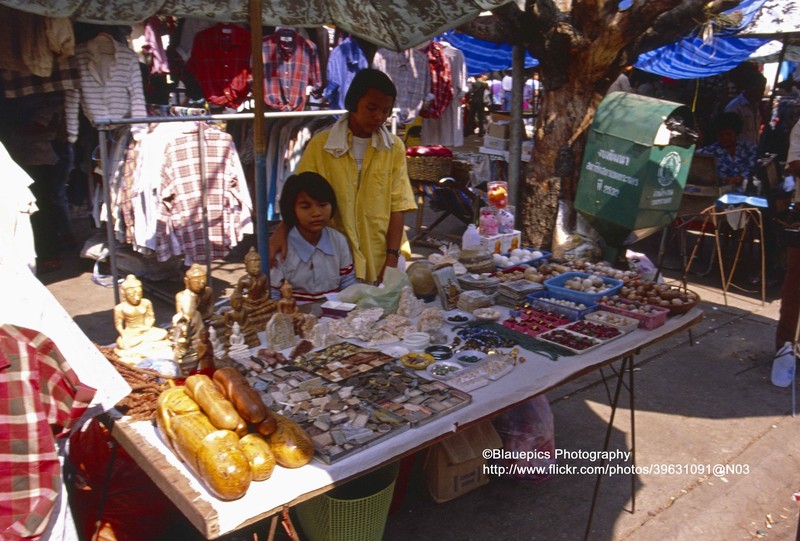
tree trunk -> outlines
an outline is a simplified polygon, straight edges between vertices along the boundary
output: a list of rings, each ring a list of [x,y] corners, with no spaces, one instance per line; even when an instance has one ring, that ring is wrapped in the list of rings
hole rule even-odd
[[[576,80],[570,80],[561,86],[545,94],[543,106],[534,136],[535,155],[520,193],[517,212],[523,238],[523,246],[551,247],[555,230],[559,198],[567,201],[569,210],[574,199],[587,132],[597,105],[602,97],[596,94],[593,89]],[[571,223],[574,219],[571,213],[565,218]]]
[[[671,42],[697,29],[715,14],[737,5],[737,0],[658,0],[636,1],[629,7],[620,9],[618,0],[527,0],[523,11],[517,8],[517,1],[493,10],[493,17],[479,18],[460,27],[461,31],[483,40],[522,45],[540,61],[539,69],[545,88],[543,107],[535,132],[532,161],[518,194],[517,223],[521,229],[524,245],[551,248],[556,223],[559,198],[568,203],[567,224],[574,221],[572,206],[579,178],[580,166],[588,132],[596,109],[608,88],[625,66],[635,62],[637,54]]]

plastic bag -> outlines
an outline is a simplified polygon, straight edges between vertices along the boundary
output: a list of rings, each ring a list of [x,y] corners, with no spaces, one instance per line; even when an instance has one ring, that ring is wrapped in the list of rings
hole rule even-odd
[[[541,394],[498,416],[492,421],[503,442],[503,450],[514,458],[498,460],[498,464],[505,467],[506,475],[514,479],[538,482],[543,481],[550,476],[549,469],[550,464],[555,464],[555,442],[553,414],[546,396]],[[518,465],[512,472],[512,464]]]
[[[158,538],[176,524],[181,514],[174,505],[126,452],[114,442],[108,430],[97,419],[92,419],[79,430],[74,431],[69,440],[68,462],[70,466],[66,468],[66,485],[69,491],[71,505],[77,528],[84,539],[135,541]]]
[[[781,349],[776,354],[774,358],[771,374],[771,380],[774,385],[780,387],[787,387],[791,385],[795,378],[796,362],[796,358],[792,342],[787,341]]]
[[[354,284],[339,292],[338,299],[343,302],[354,303],[358,309],[382,308],[385,314],[391,314],[396,312],[399,305],[400,295],[403,288],[411,285],[405,272],[393,267],[387,267],[384,272],[382,286],[374,286],[367,284]]]
[[[602,256],[602,240],[600,236],[583,217],[571,209],[571,203],[565,200],[559,200],[556,224],[552,244],[552,254],[554,258],[567,260],[584,259],[591,261],[599,260]],[[570,225],[569,221],[570,217],[575,217],[575,226]]]
[[[649,258],[646,254],[633,251],[629,249],[626,252],[626,257],[630,269],[638,273],[643,279],[653,281],[658,273],[658,269],[654,263]],[[663,282],[663,277],[659,276],[659,282]]]

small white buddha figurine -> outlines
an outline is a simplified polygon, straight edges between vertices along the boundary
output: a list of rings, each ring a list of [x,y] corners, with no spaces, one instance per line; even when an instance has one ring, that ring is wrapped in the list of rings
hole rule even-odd
[[[209,327],[208,330],[209,334],[209,338],[211,342],[213,350],[214,356],[217,359],[221,359],[225,357],[226,353],[225,347],[224,345],[217,335],[216,329],[213,327]]]
[[[237,321],[233,325],[229,343],[228,356],[234,359],[241,358],[249,358],[250,354],[250,351],[245,341],[245,338]]]

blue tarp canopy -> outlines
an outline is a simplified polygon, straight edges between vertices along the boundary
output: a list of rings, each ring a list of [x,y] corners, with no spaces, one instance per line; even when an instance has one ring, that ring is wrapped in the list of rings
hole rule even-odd
[[[715,29],[713,37],[704,41],[701,36],[691,36],[677,42],[640,55],[634,67],[644,71],[676,79],[689,79],[706,77],[729,71],[747,59],[769,39],[735,37],[736,33],[748,26],[762,7],[766,0],[742,0],[738,6],[726,12],[728,15],[739,10],[742,14],[742,20],[735,28]]]
[[[445,41],[464,53],[468,76],[475,76],[493,71],[509,69],[512,65],[512,46],[508,44],[498,44],[474,38],[465,34],[450,31],[435,38],[439,41]],[[540,63],[526,52],[525,57],[525,68],[536,67]]]

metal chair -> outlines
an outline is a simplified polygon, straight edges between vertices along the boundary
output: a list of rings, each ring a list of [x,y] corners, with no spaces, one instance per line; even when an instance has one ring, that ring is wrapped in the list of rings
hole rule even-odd
[[[746,291],[732,282],[745,240],[751,227],[755,226],[760,249],[761,275],[761,303],[765,305],[765,297],[766,281],[765,277],[764,228],[762,213],[758,208],[745,206],[726,209],[718,209],[716,203],[702,211],[703,218],[701,231],[712,230],[714,236],[717,261],[719,267],[724,301],[727,307],[727,291],[731,287]],[[724,251],[721,246],[720,235],[720,225],[724,226],[723,221],[728,224],[733,231],[739,231],[739,235],[734,256],[729,271],[725,271]],[[694,247],[684,270],[684,283],[689,272],[702,237],[699,237]]]
[[[430,232],[450,216],[454,216],[465,224],[475,223],[478,212],[483,203],[480,193],[474,188],[449,176],[442,178],[435,182],[411,180],[413,186],[418,195],[418,205],[416,221],[415,235],[410,242],[418,241],[426,234]],[[430,225],[423,229],[423,217],[424,207],[427,202],[429,208],[439,213]]]
[[[668,230],[672,230],[674,236],[678,236],[682,264],[679,270],[685,270],[689,262],[687,252],[686,234],[698,235],[697,243],[701,242],[705,237],[713,236],[712,225],[708,223],[703,224],[703,211],[715,203],[722,193],[731,191],[732,187],[722,185],[717,170],[716,157],[698,153],[693,156],[682,197],[680,206],[670,227],[664,230],[659,255],[658,267],[660,272],[666,247]],[[714,264],[714,249],[713,246],[706,267],[696,274],[703,276],[711,272]],[[697,249],[692,256],[697,255]]]

